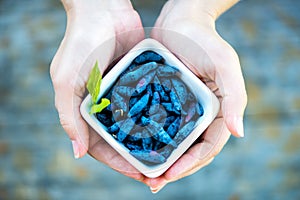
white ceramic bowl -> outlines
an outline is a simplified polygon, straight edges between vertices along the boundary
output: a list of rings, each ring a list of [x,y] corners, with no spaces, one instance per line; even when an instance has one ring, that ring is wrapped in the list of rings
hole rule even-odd
[[[121,155],[138,170],[143,174],[148,177],[154,178],[159,176],[165,172],[192,144],[203,132],[215,118],[219,110],[219,102],[215,95],[208,89],[206,85],[187,68],[183,63],[161,44],[155,40],[151,39],[145,39],[138,44],[123,57],[111,70],[103,79],[101,85],[101,91],[98,98],[100,99],[113,85],[119,76],[130,64],[138,55],[145,51],[154,51],[163,57],[168,65],[177,67],[180,72],[180,77],[194,94],[203,107],[204,113],[202,117],[196,122],[194,130],[183,140],[167,159],[166,163],[151,166],[147,165],[140,161],[130,154],[128,149],[114,138],[111,134],[106,131],[106,127],[92,114],[88,114],[92,103],[90,94],[82,102],[80,110],[83,117],[90,126],[114,148]]]

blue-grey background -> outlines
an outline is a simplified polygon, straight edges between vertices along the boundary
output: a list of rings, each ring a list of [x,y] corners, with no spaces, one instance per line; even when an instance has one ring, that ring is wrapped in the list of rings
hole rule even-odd
[[[240,56],[249,97],[249,102],[245,117],[245,139],[232,138],[212,164],[191,176],[171,184],[155,195],[151,194],[147,187],[116,172],[87,156],[79,160],[73,159],[71,144],[60,125],[53,101],[54,95],[48,72],[51,60],[63,36],[66,24],[66,17],[61,3],[57,0],[0,0],[0,173],[0,199],[130,199],[183,199],[187,200],[202,199],[300,199],[300,48],[300,1],[290,0],[248,0],[242,1],[219,19],[217,23],[217,28],[222,36],[232,44]],[[144,26],[152,26],[165,0],[135,0],[134,4],[143,18]]]

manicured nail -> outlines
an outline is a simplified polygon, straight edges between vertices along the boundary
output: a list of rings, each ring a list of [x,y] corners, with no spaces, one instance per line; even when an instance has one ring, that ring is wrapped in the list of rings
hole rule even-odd
[[[242,117],[238,117],[236,121],[237,133],[240,137],[244,137],[244,133],[243,118]]]
[[[72,140],[72,143],[73,151],[75,159],[78,159],[79,157],[79,144],[76,140]]]

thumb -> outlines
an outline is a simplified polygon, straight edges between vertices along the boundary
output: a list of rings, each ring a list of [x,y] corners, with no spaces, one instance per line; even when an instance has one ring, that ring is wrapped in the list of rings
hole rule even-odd
[[[81,97],[77,96],[73,93],[67,91],[67,90],[72,91],[71,87],[66,86],[60,89],[56,89],[55,100],[55,105],[57,109],[59,114],[60,122],[62,126],[68,135],[72,143],[73,150],[75,158],[79,158],[84,156],[87,152],[89,144],[89,132],[88,127],[86,123],[82,118],[79,110],[80,104],[82,101]]]
[[[82,44],[77,41],[85,41],[80,38],[74,39],[71,35],[67,35],[61,44],[51,64],[50,71],[55,93],[55,105],[58,111],[61,124],[72,142],[73,149],[75,158],[79,158],[83,156],[87,153],[89,146],[89,131],[88,126],[80,114],[80,105],[85,95],[85,83],[86,83],[92,66],[94,61],[98,60],[103,72],[106,65],[107,66],[112,56],[114,48],[114,40],[112,39],[104,43],[97,49],[93,46],[87,46],[88,42],[82,42]],[[105,49],[111,49],[111,51],[104,52]]]
[[[51,64],[50,71],[52,81],[55,92],[55,105],[59,114],[60,122],[72,142],[73,150],[75,158],[79,158],[83,156],[87,153],[88,147],[88,128],[86,124],[81,117],[79,109],[82,100],[80,96],[77,96],[78,92],[75,91],[76,87],[76,74],[74,68],[76,63],[72,63],[72,59],[67,59],[66,52],[68,51],[64,41],[63,41],[53,60]],[[70,66],[74,66],[71,69]]]
[[[214,30],[200,29],[193,30],[195,29],[181,28],[181,32],[185,31],[187,33],[180,34],[175,31],[157,29],[153,29],[152,33],[152,37],[163,43],[170,50],[197,75],[202,78],[214,81],[219,90],[221,98],[221,107],[226,126],[233,135],[239,137],[244,137],[243,124],[243,118],[244,112],[247,102],[247,98],[244,81],[238,56],[232,47],[217,34]]]
[[[216,65],[215,81],[220,91],[222,99],[221,106],[222,111],[225,122],[227,127],[232,134],[237,137],[244,137],[243,118],[247,102],[247,96],[245,88],[245,85],[238,56],[232,47],[230,46],[224,41],[225,45],[223,53],[219,57],[214,64]]]

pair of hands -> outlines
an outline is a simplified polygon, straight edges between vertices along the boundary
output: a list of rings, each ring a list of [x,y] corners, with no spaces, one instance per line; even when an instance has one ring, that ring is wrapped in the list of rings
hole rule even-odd
[[[205,1],[197,0],[188,1],[180,0],[169,0],[165,5],[151,32],[151,37],[162,43],[177,56],[212,90],[219,99],[221,104],[221,111],[199,140],[177,161],[162,175],[156,178],[150,178],[146,177],[134,168],[114,150],[93,130],[88,126],[81,116],[79,109],[81,103],[86,94],[86,84],[93,62],[98,59],[101,72],[105,71],[111,61],[129,50],[136,44],[144,39],[144,32],[139,15],[132,6],[129,0],[118,0],[114,1],[104,0],[65,0],[63,2],[67,15],[67,27],[65,35],[57,52],[52,62],[50,71],[55,91],[55,104],[59,114],[61,124],[71,139],[75,157],[80,158],[88,152],[91,156],[123,174],[144,183],[150,187],[153,192],[157,192],[168,183],[192,174],[201,168],[209,164],[221,150],[232,134],[238,137],[243,137],[243,115],[247,100],[244,82],[237,54],[230,45],[219,36],[215,29],[215,21],[217,17],[235,3],[235,0],[225,3],[220,0],[213,0],[209,8]]]

